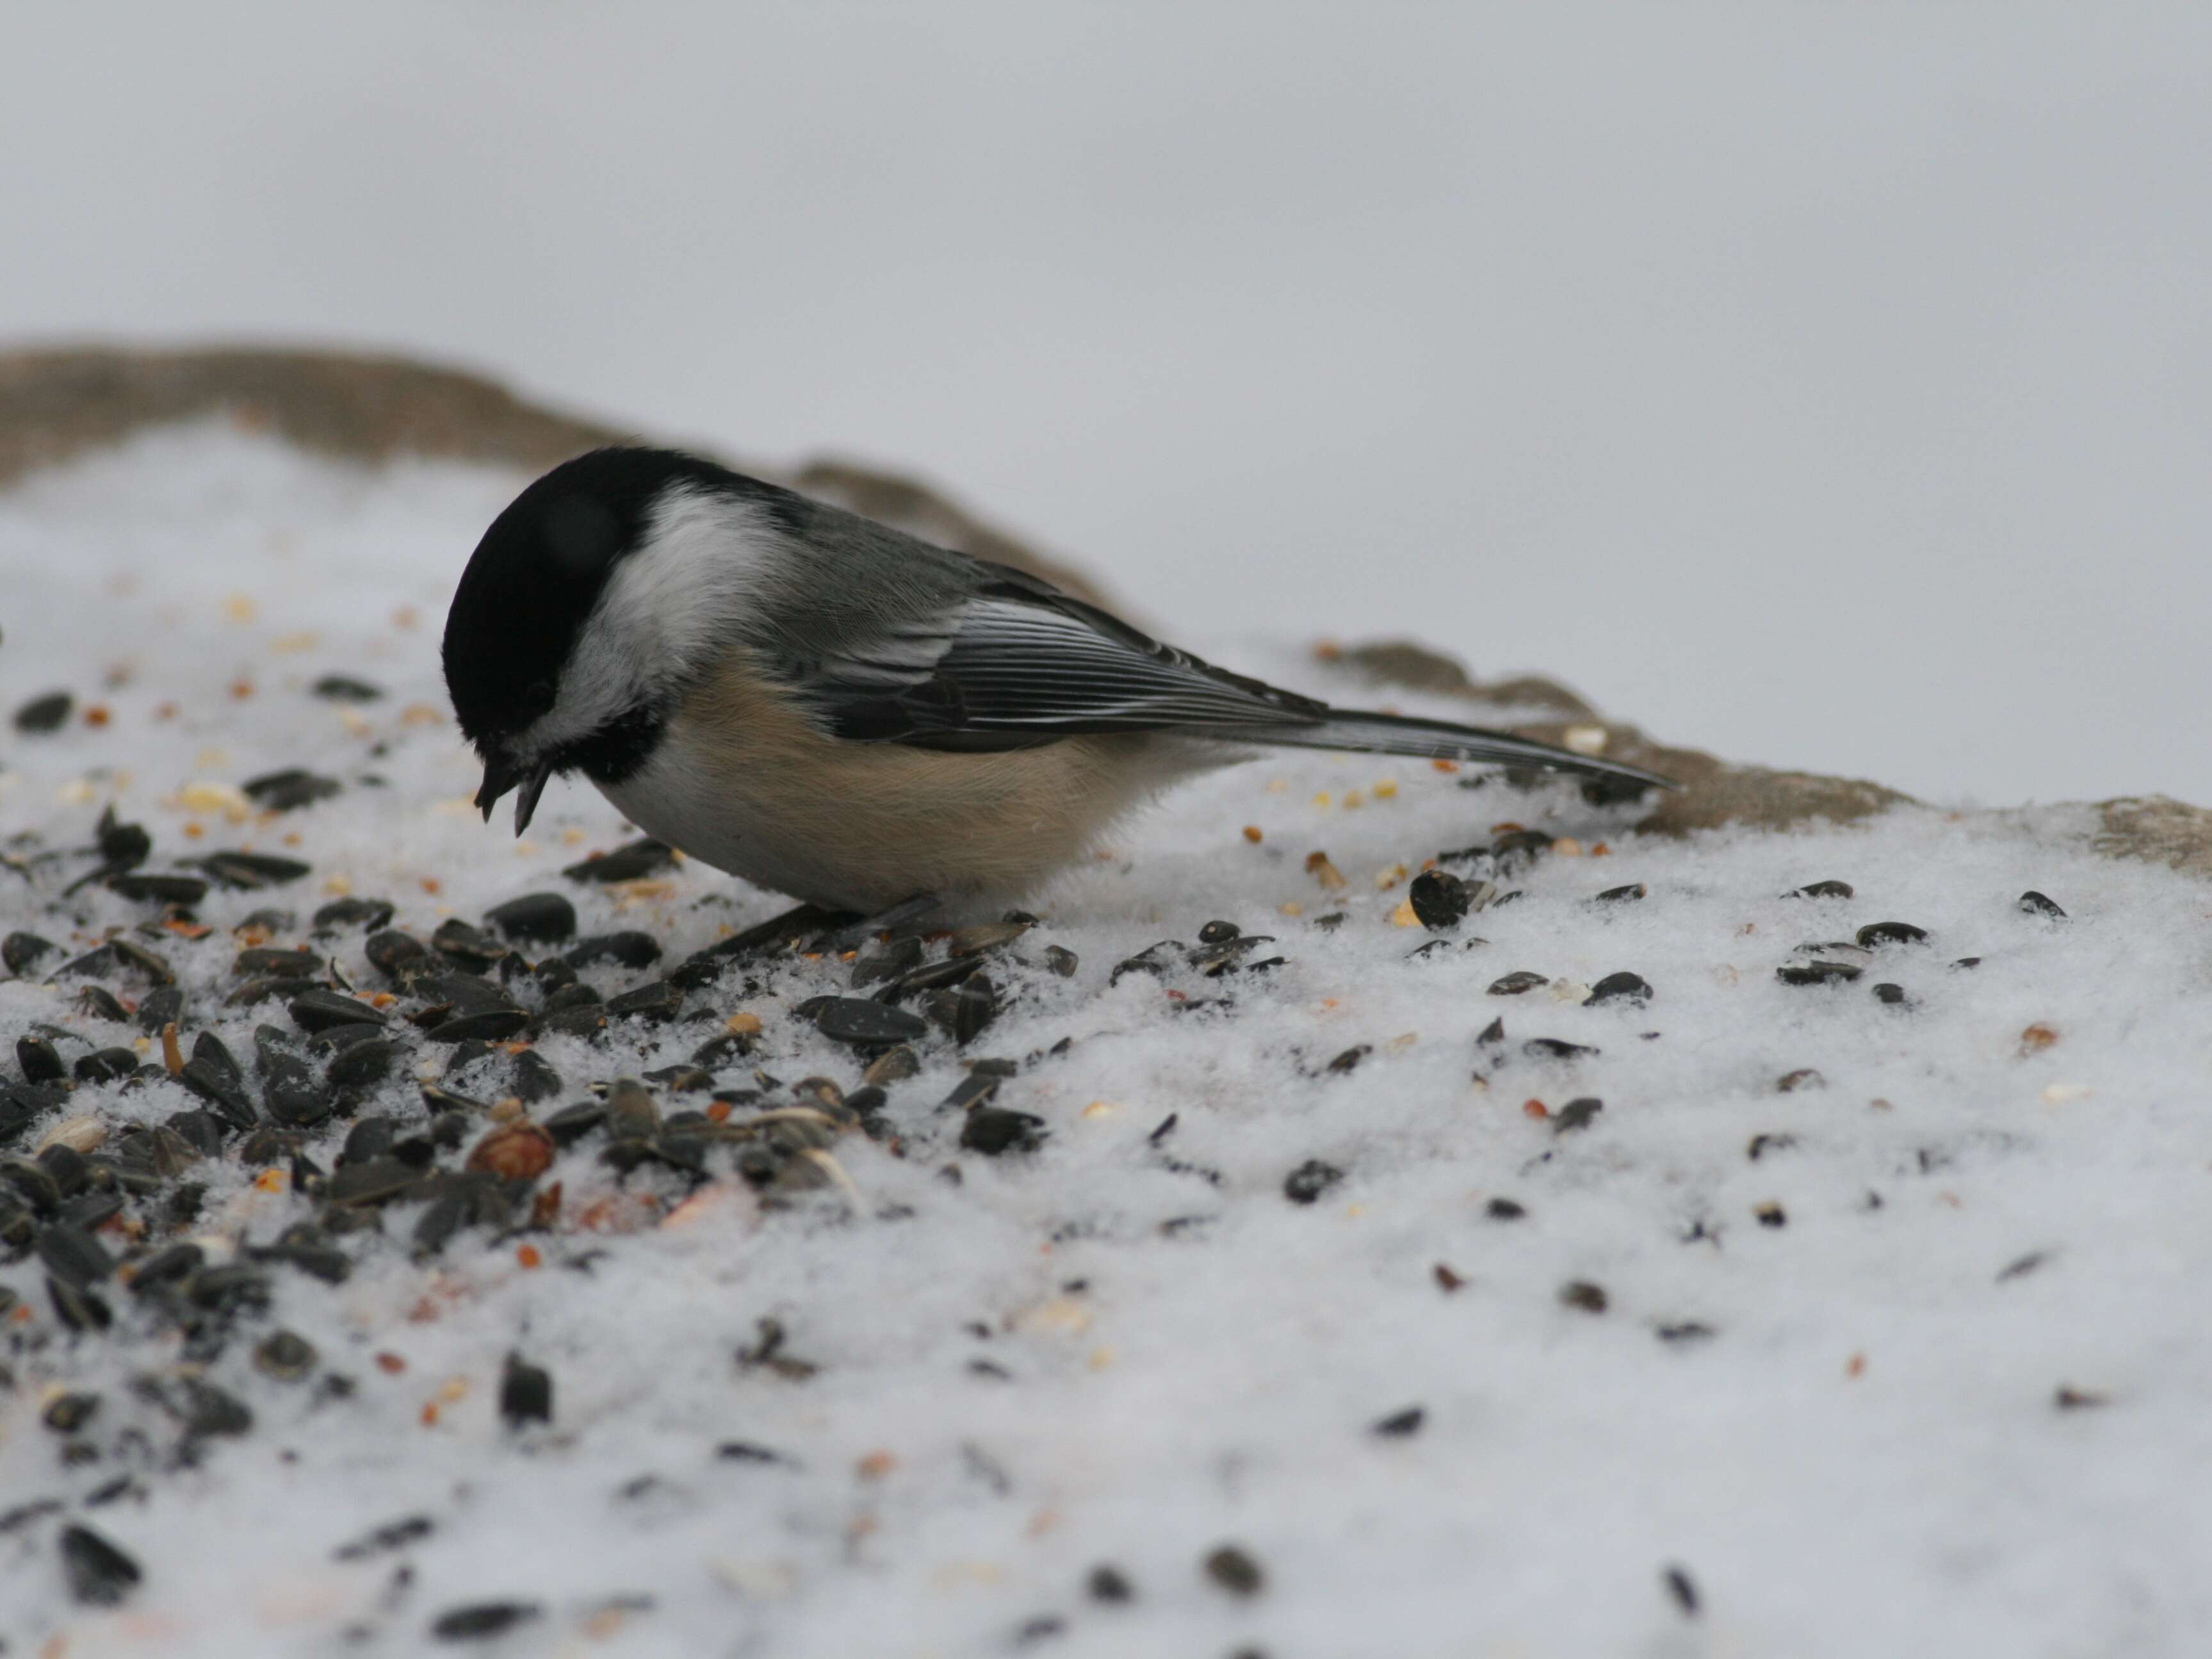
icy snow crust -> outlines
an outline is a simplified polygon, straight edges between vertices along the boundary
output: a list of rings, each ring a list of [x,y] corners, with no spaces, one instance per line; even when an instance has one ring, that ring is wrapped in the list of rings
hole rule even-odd
[[[178,1356],[115,1283],[112,1333],[74,1338],[57,1321],[34,1257],[0,1267],[15,1391],[0,1397],[0,1511],[52,1498],[68,1506],[0,1530],[0,1626],[18,1651],[88,1654],[416,1653],[441,1613],[487,1600],[536,1603],[507,1650],[664,1654],[1838,1655],[2201,1652],[2212,1406],[2204,889],[2162,871],[2092,857],[2063,814],[2004,824],[1913,811],[1854,831],[1644,842],[1565,789],[1471,791],[1418,763],[1285,754],[1185,788],[1048,896],[1019,956],[1076,951],[1074,976],[995,967],[1012,1006],[963,1054],[934,1035],[888,1108],[905,1154],[854,1133],[835,1148],[866,1210],[824,1196],[768,1209],[725,1173],[672,1224],[688,1185],[670,1170],[616,1176],[589,1137],[561,1156],[564,1222],[526,1240],[465,1232],[428,1262],[410,1258],[410,1209],[345,1241],[355,1270],[335,1289],[289,1270],[207,1374],[251,1406],[255,1426],[178,1466],[176,1426],[130,1390]],[[0,496],[6,707],[66,684],[79,711],[53,738],[9,736],[1,811],[16,853],[85,845],[104,803],[154,833],[153,870],[221,846],[291,854],[314,874],[275,892],[210,894],[205,940],[162,939],[191,1012],[244,1060],[279,1006],[225,1011],[239,920],[273,902],[307,917],[335,883],[394,900],[413,934],[530,890],[568,891],[586,933],[643,927],[679,957],[785,907],[695,863],[659,896],[571,886],[556,871],[627,832],[586,787],[556,783],[522,845],[465,808],[476,776],[444,710],[434,651],[446,597],[477,533],[520,480],[430,465],[363,474],[204,428],[153,436]],[[1577,838],[1425,958],[1377,873],[1488,839],[1501,819]],[[859,1079],[860,1063],[790,1012],[849,975],[827,959],[732,978],[686,1006],[761,1018],[761,1048],[719,1080]],[[0,874],[0,921],[80,950],[151,913],[95,887],[49,908],[83,857]],[[1042,1150],[994,1159],[962,1152],[945,1099],[975,1054],[1024,1060],[997,1103],[1046,1120]],[[1276,937],[1272,975],[1108,978],[1117,961],[1218,916]],[[678,1023],[539,1043],[577,1101],[588,1082],[681,1061],[720,1025]],[[194,1170],[210,1187],[200,1233],[261,1243],[314,1207],[231,1158]],[[297,764],[341,778],[337,799],[240,824],[177,804],[184,789]],[[1794,946],[1894,918],[1930,929],[1927,947],[1887,946],[1858,983],[1806,990],[1776,980]],[[56,1540],[74,1518],[130,1553],[145,1577],[119,1609],[72,1604]],[[39,979],[0,982],[0,1067],[33,1021],[131,1043]],[[1583,986],[1626,968],[1656,988],[1648,1008],[1485,992],[1516,969]],[[81,1085],[66,1111],[124,1126],[197,1103],[165,1083]],[[352,1396],[263,1376],[250,1350],[279,1324],[306,1336]],[[553,1424],[510,1431],[495,1403],[510,1350],[552,1373]],[[39,1413],[61,1387],[104,1396],[74,1467]],[[415,1514],[436,1527],[404,1547],[340,1562],[337,1548]],[[1227,1541],[1265,1571],[1256,1595],[1231,1594],[1200,1564]],[[334,672],[386,689],[351,718],[305,688]],[[1346,696],[1291,654],[1220,651],[1237,665]],[[769,1317],[811,1377],[738,1363]],[[1285,1199],[1285,1176],[1316,1158],[1346,1173],[1311,1206]],[[586,1231],[574,1218],[617,1190],[658,1200],[606,1207],[633,1231]],[[1540,1036],[1601,1049],[1569,1065],[1521,1054]],[[356,986],[380,986],[351,930],[335,953]],[[404,1073],[374,1103],[413,1122],[422,1107]],[[1850,902],[1778,896],[1821,878],[1854,884]],[[1085,1592],[1109,1562],[1136,1592],[1119,1605]],[[1582,1131],[1530,1111],[1601,1098]],[[2014,908],[2033,886],[2070,912],[2054,924]],[[1303,865],[1322,848],[1350,884],[1326,893]],[[1572,1281],[1603,1288],[1602,1313],[1561,1301]],[[1417,1432],[1378,1436],[1375,1423],[1418,1405]],[[1644,902],[1595,905],[1598,890],[1642,881]],[[778,1453],[775,1463],[717,1457],[734,1440]],[[85,1497],[127,1473],[131,1492],[88,1510]],[[609,994],[650,975],[591,969]],[[343,1126],[310,1144],[328,1169]]]

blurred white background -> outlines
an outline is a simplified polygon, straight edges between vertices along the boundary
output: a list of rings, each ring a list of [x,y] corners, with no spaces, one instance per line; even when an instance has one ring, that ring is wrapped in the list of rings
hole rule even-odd
[[[1479,669],[1553,672],[1658,734],[1745,758],[1868,775],[1939,799],[2005,802],[2161,790],[2212,802],[2212,753],[2200,738],[2212,532],[2212,7],[1361,5],[462,5],[261,6],[218,0],[194,8],[11,7],[0,24],[0,337],[270,338],[411,349],[481,367],[580,410],[779,461],[828,450],[922,470],[1003,521],[1098,569],[1135,611],[1195,640],[1413,633],[1464,653]]]

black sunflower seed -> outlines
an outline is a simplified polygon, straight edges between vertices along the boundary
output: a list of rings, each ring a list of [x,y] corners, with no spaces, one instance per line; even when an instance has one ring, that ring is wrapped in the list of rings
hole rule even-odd
[[[2021,893],[2014,907],[2022,913],[2053,920],[2067,919],[2067,913],[2054,901],[2037,890],[2029,890]]]
[[[1265,1573],[1258,1561],[1245,1550],[1233,1544],[1224,1544],[1209,1552],[1201,1563],[1206,1576],[1220,1588],[1241,1598],[1256,1595],[1265,1586]]]
[[[1401,1438],[1413,1437],[1419,1432],[1425,1422],[1425,1408],[1419,1406],[1413,1406],[1399,1410],[1375,1422],[1370,1429],[1377,1437]]]
[[[564,896],[555,892],[538,892],[517,897],[486,910],[483,920],[503,939],[546,942],[566,940],[574,936],[578,921],[574,904]]]
[[[507,1357],[502,1373],[499,1401],[501,1416],[509,1428],[519,1429],[531,1422],[550,1423],[553,1419],[553,1381],[549,1372],[511,1352]]]
[[[661,959],[664,947],[650,934],[633,929],[585,938],[559,959],[574,969],[611,962],[635,970],[650,967]]]
[[[458,1015],[437,1024],[425,1034],[427,1041],[453,1045],[470,1041],[489,1042],[502,1041],[518,1035],[528,1026],[531,1018],[526,1011],[517,1008],[494,1008]]]
[[[1616,1001],[1627,1001],[1640,1005],[1648,1003],[1654,994],[1652,986],[1633,972],[1621,971],[1607,975],[1595,984],[1584,1001],[1584,1006],[1599,1006]]]
[[[1555,1038],[1540,1037],[1528,1040],[1522,1044],[1522,1054],[1529,1058],[1541,1060],[1570,1060],[1598,1055],[1601,1051],[1594,1047],[1576,1044]]]
[[[53,1044],[46,1039],[27,1034],[17,1039],[16,1053],[25,1081],[34,1085],[62,1082],[69,1076],[68,1070]]]
[[[1855,890],[1851,884],[1839,880],[1827,879],[1814,882],[1784,894],[1784,897],[1850,899],[1854,896]]]
[[[114,1606],[125,1601],[142,1579],[143,1571],[132,1558],[100,1534],[77,1522],[63,1528],[58,1545],[71,1595],[80,1603],[89,1606]]]
[[[346,896],[332,901],[316,910],[311,921],[317,933],[327,932],[349,927],[360,927],[373,932],[386,927],[395,913],[395,906],[388,900],[372,897]]]
[[[336,780],[301,769],[289,769],[251,778],[241,786],[243,793],[262,811],[283,812],[301,808],[338,794],[343,787]]]
[[[1344,1179],[1344,1170],[1318,1159],[1309,1159],[1290,1173],[1283,1183],[1284,1196],[1295,1204],[1311,1205]]]
[[[132,902],[194,906],[204,901],[210,885],[205,878],[185,874],[136,872],[115,873],[106,878],[102,884],[117,895]]]
[[[542,1616],[542,1609],[537,1603],[522,1601],[489,1601],[455,1607],[440,1615],[430,1626],[431,1636],[441,1641],[488,1640]]]
[[[1457,927],[1473,907],[1476,891],[1472,884],[1441,869],[1424,871],[1414,878],[1408,890],[1408,900],[1416,918],[1427,930],[1443,933]]]
[[[871,1047],[918,1041],[928,1034],[928,1024],[911,1012],[870,1000],[822,996],[800,1004],[797,1012],[812,1021],[819,1033],[833,1040],[857,1047]]]
[[[402,932],[387,930],[374,933],[364,941],[364,953],[369,962],[389,978],[399,979],[404,968],[409,964],[423,961],[430,956],[429,951],[418,940]]]
[[[465,969],[477,970],[494,966],[511,954],[509,946],[490,935],[453,917],[441,925],[431,936],[431,948]]]
[[[1586,1129],[1603,1110],[1603,1102],[1593,1097],[1583,1097],[1567,1102],[1554,1116],[1553,1127],[1554,1135]]]
[[[1034,1151],[1048,1133],[1043,1120],[1035,1115],[984,1104],[967,1113],[959,1141],[963,1148],[987,1156]]]
[[[384,694],[381,689],[372,684],[354,677],[340,674],[329,674],[317,679],[310,689],[312,696],[328,701],[352,703],[368,702],[380,699]]]
[[[1648,896],[1648,885],[1639,882],[1606,890],[1596,895],[1596,902],[1614,903],[1640,901]]]
[[[1864,969],[1856,964],[1838,962],[1816,961],[1804,963],[1794,963],[1778,968],[1777,975],[1783,984],[1798,987],[1809,987],[1845,982],[1860,978]]]
[[[229,849],[211,854],[195,861],[196,866],[221,885],[240,890],[258,890],[296,881],[311,873],[311,866],[304,862],[275,855]]]
[[[19,706],[14,715],[14,723],[17,730],[27,734],[43,735],[58,731],[66,721],[74,706],[73,695],[66,691],[55,691],[35,697]]]
[[[1547,976],[1528,970],[1517,970],[1498,978],[1488,987],[1488,994],[1503,996],[1522,994],[1534,988],[1549,983]]]
[[[1927,930],[1912,924],[1899,921],[1883,921],[1861,927],[1855,935],[1859,947],[1871,950],[1886,944],[1917,944],[1925,942],[1929,936]]]
[[[59,947],[43,937],[24,931],[9,933],[0,943],[0,960],[12,974],[25,977],[42,959],[59,952]]]
[[[563,869],[561,873],[568,879],[581,883],[610,884],[644,878],[674,866],[671,848],[658,841],[644,839],[626,845],[600,857],[587,860]]]

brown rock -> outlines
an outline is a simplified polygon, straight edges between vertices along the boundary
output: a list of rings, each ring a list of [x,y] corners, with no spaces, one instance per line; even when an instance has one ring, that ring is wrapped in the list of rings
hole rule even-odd
[[[219,415],[329,457],[376,462],[410,454],[507,465],[533,474],[592,447],[641,441],[636,434],[523,400],[496,382],[467,373],[395,356],[248,346],[168,351],[84,345],[0,352],[0,486],[28,471],[118,441],[144,428]],[[1089,599],[1102,600],[1099,590],[1078,574],[988,524],[917,480],[845,461],[817,461],[792,475],[742,462],[742,470],[864,513],[945,545],[1040,574]]]
[[[2098,853],[2106,856],[2143,860],[2200,877],[2212,877],[2212,811],[2164,796],[2117,798],[2095,805],[2102,823],[2091,842]]]

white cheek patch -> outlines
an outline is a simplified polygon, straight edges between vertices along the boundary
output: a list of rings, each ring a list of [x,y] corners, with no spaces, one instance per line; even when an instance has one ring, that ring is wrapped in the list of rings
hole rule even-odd
[[[680,483],[666,489],[653,510],[650,527],[637,549],[617,564],[564,666],[556,706],[520,735],[517,745],[524,753],[540,753],[580,738],[702,672],[730,647],[735,620],[743,617],[762,586],[762,565],[773,549],[776,532],[754,505]]]

